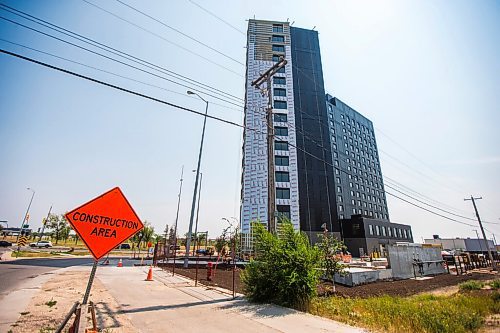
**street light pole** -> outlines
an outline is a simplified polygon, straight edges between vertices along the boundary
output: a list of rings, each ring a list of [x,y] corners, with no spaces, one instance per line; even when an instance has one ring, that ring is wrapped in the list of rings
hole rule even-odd
[[[209,103],[199,95],[196,93],[191,91],[187,91],[187,94],[191,95],[195,95],[206,103],[206,107],[203,125],[201,140],[200,146],[197,166],[196,173],[195,185],[193,193],[192,205],[188,233],[186,243],[186,252],[184,262],[184,267],[188,269],[189,262],[188,264],[189,258],[190,248],[191,242],[192,232],[196,202],[197,191],[198,187],[200,172],[201,160],[203,148],[204,138],[208,111],[208,107]]]
[[[199,215],[200,203],[201,195],[202,183],[203,173],[200,172],[200,185],[198,193],[198,199],[196,216],[195,231],[195,239],[194,244],[193,255],[195,255],[195,251],[198,246],[199,249],[198,239],[199,241],[198,231],[197,233],[198,227]]]
[[[32,203],[35,194],[35,190],[31,189],[32,188],[28,188],[26,189],[32,191],[32,195],[26,212],[22,221],[20,230],[17,237],[16,242],[18,242],[20,236],[24,228],[24,225],[29,212],[30,207]]]

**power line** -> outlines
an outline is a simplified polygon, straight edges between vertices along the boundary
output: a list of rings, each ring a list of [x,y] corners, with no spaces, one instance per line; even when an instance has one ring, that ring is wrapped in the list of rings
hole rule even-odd
[[[191,0],[187,0],[199,8],[223,23],[230,27],[234,30],[244,35],[246,35],[247,34],[236,27],[226,21],[210,11],[206,9],[197,3]]]
[[[6,11],[30,21],[73,38],[124,58],[139,64],[143,66],[157,70],[167,75],[172,76],[179,80],[192,84],[201,88],[206,89],[218,94],[224,95],[224,98],[230,98],[239,102],[243,102],[243,99],[211,86],[185,76],[163,67],[134,56],[88,37],[82,35],[27,13],[6,5],[0,3],[1,6],[6,8],[0,8]]]
[[[6,50],[0,49],[0,52],[21,59],[55,70],[93,82],[118,90],[141,97],[166,105],[185,111],[189,112],[235,126],[250,130],[259,131],[237,123],[218,117],[204,114],[204,113],[178,105],[131,90],[121,87],[99,80],[83,75],[52,65],[12,52]],[[388,194],[410,204],[433,214],[458,223],[470,226],[475,226],[446,216],[432,211],[386,191],[384,192]],[[318,157],[311,153],[304,150],[289,142],[287,144],[306,154],[334,168],[332,164],[323,159]],[[342,170],[340,171],[344,172],[346,171]]]
[[[0,19],[2,19],[17,25],[54,39],[73,46],[84,50],[93,54],[98,55],[107,59],[121,64],[135,69],[170,82],[201,93],[205,94],[209,96],[225,102],[236,106],[241,107],[240,105],[217,96],[210,92],[203,91],[172,80],[160,75],[151,72],[130,64],[114,58],[92,50],[77,44],[68,41],[47,33],[43,32],[39,30],[11,20],[7,18],[0,16]],[[148,66],[141,64],[142,65],[148,67]]]
[[[423,204],[428,206],[439,210],[451,215],[465,219],[475,221],[477,221],[473,218],[471,218],[457,214],[453,213],[443,209],[430,204],[426,203],[407,194],[387,184],[384,186],[388,187],[397,192],[411,198],[416,201]],[[500,224],[500,223],[495,223],[491,222],[491,224]]]
[[[147,99],[166,105],[185,111],[222,122],[228,124],[232,125],[237,127],[244,128],[244,126],[234,122],[218,117],[210,115],[206,115],[202,112],[191,109],[172,103],[150,96],[128,89],[115,85],[74,72],[33,59],[19,54],[2,49],[0,49],[0,52],[21,59],[58,71],[96,83],[105,86]]]
[[[203,59],[214,65],[215,65],[240,77],[245,77],[237,72],[206,57],[200,54],[190,50],[176,43],[171,41],[156,33],[139,25],[134,23],[95,4],[86,0],[82,0],[82,1],[99,9],[100,10],[105,12],[113,16],[118,19],[123,21],[160,39],[181,49],[187,52]]]
[[[124,2],[120,0],[114,0],[125,6],[141,14],[170,29],[195,42],[227,58],[232,61],[244,66],[245,64],[238,60],[229,56],[226,54],[218,50],[195,38],[190,36],[183,32],[148,14]]]
[[[171,90],[167,89],[163,87],[142,81],[129,77],[122,75],[103,69],[92,66],[60,56],[34,48],[21,44],[4,39],[0,37],[0,41],[1,41],[24,48],[43,54],[59,59],[82,66],[98,71],[118,77],[148,86],[163,90],[169,92],[188,98],[193,99],[197,99],[196,97],[192,97],[186,94]],[[210,101],[210,104],[225,108],[238,111],[242,114],[243,110],[238,109],[227,106]]]
[[[465,225],[475,227],[475,225],[463,222],[457,220],[438,213],[432,211],[424,207],[418,205],[402,198],[389,192],[385,191],[388,194],[392,196],[409,204],[431,213],[435,215],[439,216],[452,221]]]

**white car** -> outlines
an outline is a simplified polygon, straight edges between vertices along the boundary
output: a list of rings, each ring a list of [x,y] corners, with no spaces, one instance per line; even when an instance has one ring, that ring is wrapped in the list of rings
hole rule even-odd
[[[48,248],[53,246],[51,242],[52,241],[40,241],[38,242],[30,243],[29,246],[32,247],[44,248]]]

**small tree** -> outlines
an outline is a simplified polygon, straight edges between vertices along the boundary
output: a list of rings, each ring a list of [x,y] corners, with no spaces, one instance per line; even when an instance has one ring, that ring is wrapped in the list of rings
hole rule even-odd
[[[341,255],[347,248],[342,241],[339,240],[325,232],[325,233],[320,236],[323,240],[315,245],[319,248],[321,254],[320,267],[322,268],[325,274],[326,279],[331,279],[332,281],[333,292],[336,292],[335,283],[335,279],[334,281],[335,274],[344,274],[345,272],[346,265],[344,265]]]
[[[289,306],[304,311],[308,309],[311,299],[316,295],[320,272],[316,268],[320,258],[319,248],[311,246],[307,237],[304,233],[294,230],[293,225],[288,221],[283,221],[279,236],[268,232],[261,223],[252,223],[254,235],[255,259],[250,261],[241,275],[245,291],[250,300],[258,302],[269,302],[285,306]]]
[[[58,244],[59,239],[62,239],[65,234],[67,229],[69,234],[69,225],[64,215],[62,215],[50,214],[48,220],[46,227],[52,230],[52,235],[56,240],[55,244]]]

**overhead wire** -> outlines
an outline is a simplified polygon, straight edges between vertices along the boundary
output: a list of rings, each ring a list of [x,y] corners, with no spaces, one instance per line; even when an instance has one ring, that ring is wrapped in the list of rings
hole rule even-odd
[[[235,71],[208,58],[200,54],[190,50],[187,48],[177,43],[173,42],[162,36],[154,32],[120,16],[93,3],[87,0],[81,0],[84,2],[100,10],[109,14],[116,18],[150,34],[160,39],[181,49],[189,53],[205,60],[210,63],[219,67],[240,77],[244,77],[242,74]]]
[[[239,29],[223,19],[218,16],[212,12],[206,9],[197,3],[191,0],[187,0],[199,8],[223,23],[230,27],[234,30],[244,35],[246,35],[246,33]]]
[[[85,67],[111,75],[131,81],[155,88],[195,100],[197,97],[192,97],[186,94],[187,93],[182,93],[149,83],[129,77],[119,74],[100,68],[93,66],[77,61],[73,60],[48,52],[44,51],[21,44],[4,39],[0,37],[0,41],[1,41],[43,54],[62,60]],[[238,109],[225,105],[210,101],[211,104],[224,108],[230,109],[238,111],[242,113],[243,110]]]
[[[45,27],[98,48],[119,56],[149,68],[154,69],[177,79],[207,90],[213,93],[219,94],[225,98],[233,99],[237,102],[243,102],[242,98],[231,94],[201,82],[180,74],[161,66],[155,64],[126,52],[117,49],[88,37],[82,35],[75,32],[52,23],[35,16],[19,10],[13,7],[0,3],[0,9],[8,12]]]
[[[154,17],[136,8],[131,5],[124,2],[120,0],[114,0],[119,3],[137,12],[166,27],[199,44],[209,49],[230,60],[243,66],[245,66],[244,63],[234,58],[229,56],[223,52],[220,51],[201,41],[181,31]]]
[[[218,117],[210,115],[205,115],[204,113],[191,109],[172,103],[150,96],[125,88],[99,80],[71,71],[43,62],[12,52],[0,48],[0,53],[2,53],[55,70],[61,72],[87,80],[105,86],[157,102],[166,105],[185,111],[209,118],[241,128],[245,128],[250,130],[259,131],[240,124]],[[405,199],[386,191],[384,192],[388,194],[410,204],[433,214],[461,224],[475,227],[475,225],[463,222],[457,220],[435,212],[411,202]],[[323,159],[297,146],[292,143],[288,142],[289,145],[306,154],[334,168],[334,165]],[[340,171],[347,173],[346,171],[342,170]]]
[[[240,107],[242,107],[242,105],[236,103],[225,99],[210,92],[203,91],[197,88],[193,88],[193,86],[189,86],[185,84],[177,82],[173,80],[138,67],[125,62],[114,58],[79,45],[50,34],[9,19],[2,16],[0,18],[14,24],[36,32],[64,43],[68,44],[86,51],[95,55],[97,55],[107,59],[140,71],[172,83],[192,90],[198,92],[202,93],[206,95],[230,104]]]

